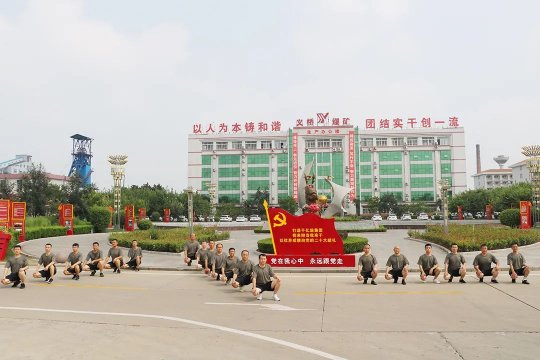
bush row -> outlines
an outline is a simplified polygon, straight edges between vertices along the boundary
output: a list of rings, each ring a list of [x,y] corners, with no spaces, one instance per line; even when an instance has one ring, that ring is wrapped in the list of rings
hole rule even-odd
[[[359,252],[363,250],[364,245],[368,243],[368,239],[361,237],[351,237],[353,236],[343,239],[344,247],[344,254],[351,254]],[[274,254],[274,251],[271,238],[260,239],[257,243],[258,245],[258,251],[262,253]]]
[[[409,236],[415,238],[438,244],[446,248],[450,249],[452,243],[456,243],[459,247],[461,251],[478,251],[481,244],[486,243],[489,249],[500,249],[509,248],[514,241],[521,245],[527,245],[540,241],[540,231],[534,230],[522,230],[499,226],[499,227],[487,225],[449,225],[449,234],[445,234],[443,226],[437,225],[428,225],[425,232],[409,230]]]
[[[25,241],[37,239],[42,238],[54,237],[59,236],[66,236],[66,228],[59,226],[46,226],[48,227],[30,228],[25,229]],[[92,225],[74,225],[74,233],[75,235],[91,233]]]

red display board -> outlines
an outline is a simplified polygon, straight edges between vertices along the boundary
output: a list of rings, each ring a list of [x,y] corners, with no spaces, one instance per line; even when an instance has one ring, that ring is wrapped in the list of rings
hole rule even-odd
[[[531,228],[532,224],[532,220],[531,203],[528,201],[520,201],[520,228],[523,229],[527,229]]]
[[[138,219],[140,220],[144,220],[146,217],[146,209],[144,208],[139,208],[138,211]]]
[[[9,247],[9,243],[11,239],[11,235],[8,233],[0,231],[0,261],[3,261],[5,258]]]
[[[11,226],[11,211],[10,207],[11,205],[11,201],[9,200],[2,200],[4,199],[0,200],[0,231],[7,231],[10,226]]]
[[[71,204],[60,204],[58,208],[59,212],[59,220],[60,226],[65,227],[66,229],[66,235],[73,235],[74,225],[74,214],[73,205]]]
[[[355,267],[355,255],[344,255],[343,241],[335,229],[334,219],[324,219],[313,213],[307,213],[300,216],[295,216],[280,208],[269,208],[266,200],[264,204],[272,237],[274,251],[274,255],[268,255],[268,261],[272,266],[297,267]]]
[[[170,220],[170,216],[171,212],[170,209],[166,208],[163,213],[164,213],[163,220],[165,223],[169,223],[171,219]]]
[[[486,207],[485,213],[487,221],[488,220],[493,220],[493,206],[491,204],[487,204]]]
[[[125,208],[125,231],[134,231],[135,222],[134,211],[134,205],[126,205]]]
[[[464,220],[463,211],[461,206],[459,206],[457,207],[458,213],[458,220]]]
[[[25,229],[26,207],[26,202],[11,202],[11,227],[15,229],[15,231],[19,232],[19,241],[24,241],[25,237]]]

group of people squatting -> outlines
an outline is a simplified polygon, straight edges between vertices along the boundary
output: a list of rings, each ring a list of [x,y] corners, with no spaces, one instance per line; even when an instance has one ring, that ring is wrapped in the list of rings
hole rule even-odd
[[[494,255],[489,252],[486,244],[481,244],[480,252],[474,259],[473,264],[474,270],[479,282],[483,282],[485,277],[491,277],[491,283],[498,283],[497,278],[500,272],[500,262]],[[446,255],[444,262],[444,280],[451,282],[459,276],[459,283],[467,283],[464,279],[467,273],[465,257],[458,251],[458,244],[452,244],[450,253]],[[394,253],[389,257],[386,263],[385,279],[398,283],[400,277],[402,285],[406,285],[406,280],[409,273],[409,260],[402,254],[399,245],[393,248]],[[524,256],[519,251],[518,244],[514,242],[511,246],[512,251],[507,256],[507,261],[511,282],[515,283],[519,276],[523,277],[522,284],[529,284],[527,278],[531,269],[526,263]],[[370,244],[365,244],[364,253],[359,257],[357,280],[366,284],[371,277],[371,285],[377,285],[375,279],[378,275],[377,258],[372,254]],[[433,277],[433,282],[439,284],[439,277],[442,271],[437,259],[432,253],[432,245],[428,243],[425,247],[425,253],[420,256],[417,263],[421,281],[425,282],[429,276]]]

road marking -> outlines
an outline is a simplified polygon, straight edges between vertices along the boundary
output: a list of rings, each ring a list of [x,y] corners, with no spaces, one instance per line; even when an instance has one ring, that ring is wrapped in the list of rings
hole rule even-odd
[[[147,288],[127,287],[117,286],[119,287],[113,286],[94,285],[72,284],[49,284],[39,283],[34,285],[45,287],[64,287],[77,288],[100,289],[110,289],[119,290],[140,291],[144,291],[149,289]]]
[[[129,313],[123,313],[92,311],[66,310],[62,309],[29,308],[17,307],[6,307],[0,306],[0,310],[21,311],[46,312],[59,313],[93,315],[100,315],[126,317],[151,318],[184,323],[196,326],[205,327],[248,337],[263,341],[265,341],[315,355],[324,358],[334,360],[346,360],[346,359],[338,356],[305,346],[279,339],[246,331],[218,325],[185,319],[176,317],[158,315]]]
[[[252,303],[221,303],[207,302],[206,305],[217,305],[240,306],[259,306],[265,308],[269,310],[278,311],[311,311],[315,309],[299,309],[283,305],[277,304]]]
[[[307,295],[370,295],[461,295],[464,293],[461,291],[326,291],[328,292],[320,291],[306,291],[302,292],[296,292],[293,294],[302,296]]]

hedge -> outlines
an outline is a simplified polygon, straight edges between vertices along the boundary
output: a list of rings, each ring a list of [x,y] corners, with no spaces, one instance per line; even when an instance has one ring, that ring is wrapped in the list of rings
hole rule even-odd
[[[463,225],[451,224],[449,227],[449,233],[445,235],[443,226],[439,225],[428,225],[425,232],[410,230],[408,233],[410,237],[419,239],[438,244],[446,248],[450,249],[452,243],[456,243],[461,251],[478,251],[481,244],[486,243],[489,249],[502,249],[509,248],[514,241],[521,245],[526,245],[538,242],[540,241],[540,231],[536,230],[528,230],[514,229],[502,226],[480,225]]]
[[[117,240],[120,247],[131,247],[132,240],[137,240],[139,245],[143,250],[178,253],[183,251],[184,244],[189,238],[189,229],[185,228],[163,229],[158,229],[152,228],[148,230],[138,230],[131,232],[115,233],[109,234],[109,240]],[[229,239],[229,232],[217,232],[215,228],[208,228],[197,226],[194,231],[199,241],[219,241]]]
[[[143,219],[138,221],[137,225],[140,231],[141,230],[149,230],[153,225],[152,221]]]
[[[89,210],[89,219],[93,226],[95,232],[99,233],[101,232],[105,232],[109,224],[110,220],[110,213],[108,208],[104,207],[93,206]]]
[[[499,218],[501,224],[512,227],[514,228],[519,226],[520,224],[520,210],[518,209],[506,209],[500,213]]]
[[[343,240],[344,246],[344,254],[351,254],[359,252],[363,250],[364,245],[368,243],[368,239],[361,237],[352,237],[352,236]],[[272,238],[265,238],[257,242],[259,252],[264,253],[270,254],[274,254],[274,250],[272,244]]]
[[[25,241],[37,239],[42,238],[54,237],[59,236],[66,236],[66,228],[59,226],[46,226],[48,227],[30,228],[25,229]],[[92,225],[74,225],[74,233],[75,235],[91,233]]]

